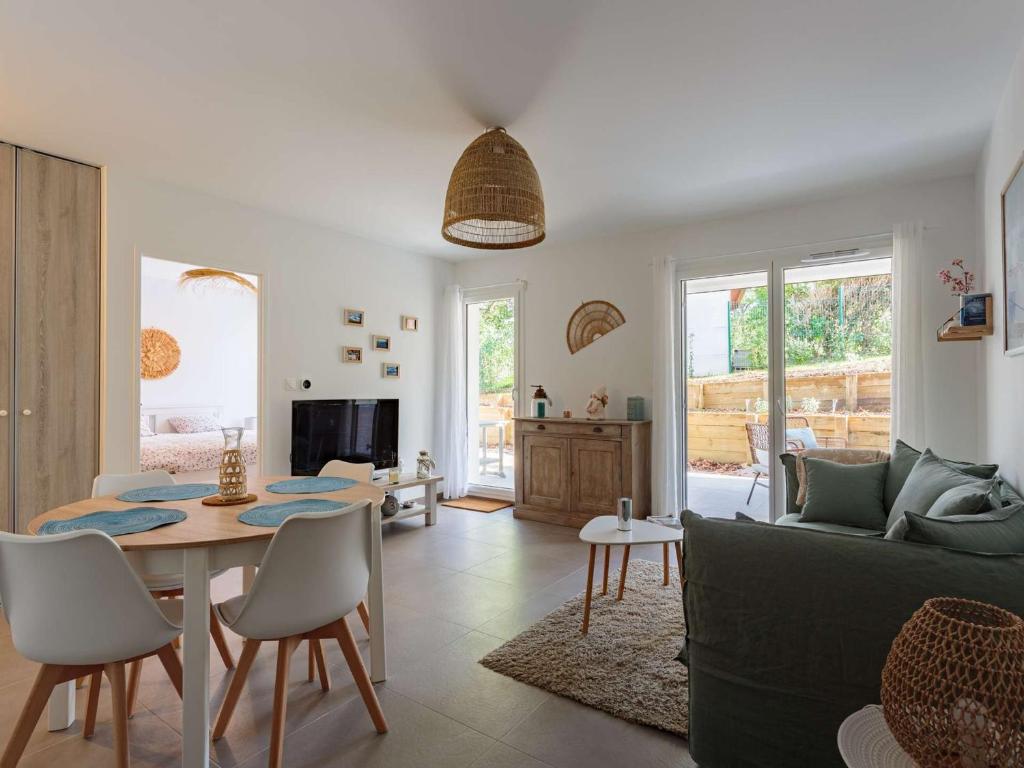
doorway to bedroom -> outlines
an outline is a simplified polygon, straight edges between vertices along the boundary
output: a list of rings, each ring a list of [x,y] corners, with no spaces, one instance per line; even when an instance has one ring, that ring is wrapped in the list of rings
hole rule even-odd
[[[142,471],[162,469],[174,474],[176,482],[217,482],[218,470],[225,444],[222,428],[243,428],[241,450],[249,475],[258,474],[260,300],[258,275],[141,256],[140,275],[140,395],[139,466]]]

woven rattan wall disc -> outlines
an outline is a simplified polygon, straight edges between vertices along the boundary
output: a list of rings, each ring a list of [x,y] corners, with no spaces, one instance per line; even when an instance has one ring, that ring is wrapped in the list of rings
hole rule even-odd
[[[180,362],[181,352],[179,344],[173,336],[164,330],[156,328],[144,328],[141,335],[141,361],[140,370],[142,379],[159,379],[168,376],[176,370]]]
[[[581,304],[569,320],[566,333],[567,346],[572,354],[589,345],[599,338],[609,333],[626,322],[624,315],[617,307],[609,302],[601,300],[592,300]]]

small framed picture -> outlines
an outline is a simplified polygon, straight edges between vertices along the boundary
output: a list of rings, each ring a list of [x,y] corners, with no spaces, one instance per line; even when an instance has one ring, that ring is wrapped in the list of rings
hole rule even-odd
[[[361,327],[365,325],[365,310],[346,308],[343,311],[343,320],[345,325],[348,325]]]
[[[385,378],[400,378],[400,364],[386,362],[382,364],[382,376]]]
[[[363,349],[360,347],[354,347],[346,346],[342,348],[342,362],[347,363],[362,363],[363,359]]]
[[[372,349],[376,351],[391,351],[391,340],[389,336],[373,335],[372,338]]]
[[[418,317],[403,315],[401,318],[401,329],[404,331],[418,331]]]

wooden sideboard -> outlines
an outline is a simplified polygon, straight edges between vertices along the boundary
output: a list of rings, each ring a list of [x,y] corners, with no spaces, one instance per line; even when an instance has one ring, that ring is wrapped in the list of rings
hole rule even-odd
[[[643,518],[649,515],[651,491],[650,452],[651,426],[649,421],[590,420],[551,418],[516,418],[515,422],[516,448],[516,496],[514,517],[581,528],[593,517],[616,514],[618,498],[625,496],[633,499],[633,517]]]

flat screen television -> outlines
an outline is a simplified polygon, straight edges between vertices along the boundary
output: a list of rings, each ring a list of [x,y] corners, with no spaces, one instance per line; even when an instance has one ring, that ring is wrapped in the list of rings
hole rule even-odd
[[[396,466],[398,454],[398,427],[399,399],[338,399],[333,400],[297,400],[292,403],[291,471],[293,475],[316,475],[325,464],[335,458],[354,463],[372,462],[377,470]]]

